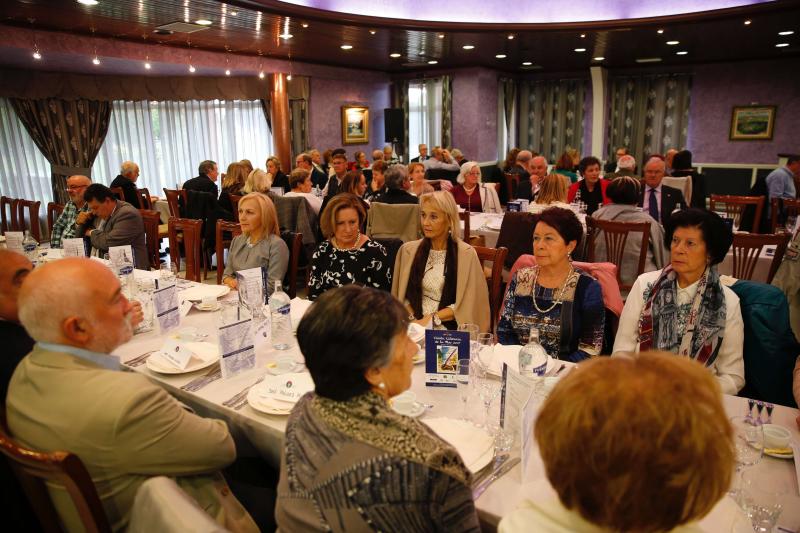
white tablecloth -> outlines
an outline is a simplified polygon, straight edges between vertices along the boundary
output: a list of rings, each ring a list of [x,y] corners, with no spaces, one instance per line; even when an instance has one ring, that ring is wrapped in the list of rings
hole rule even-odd
[[[773,259],[776,246],[765,246],[762,250],[757,260],[751,280],[759,282],[766,283],[770,268]],[[724,259],[718,266],[718,273],[725,275],[733,275],[733,252],[731,248]]]
[[[226,420],[235,439],[240,456],[256,452],[275,467],[279,466],[286,417],[261,414],[247,405],[238,412],[221,404],[254,382],[266,373],[266,364],[276,360],[279,351],[264,346],[256,352],[257,363],[255,369],[228,380],[218,380],[195,392],[182,391],[180,387],[200,375],[203,371],[188,375],[162,375],[151,372],[143,364],[134,370],[146,375],[196,411],[199,415]],[[476,502],[482,520],[490,524],[496,524],[502,516],[510,512],[525,498],[537,499],[552,496],[553,492],[546,479],[538,451],[534,451],[528,483],[522,484],[518,466],[493,484]],[[423,365],[415,365],[412,375],[412,388],[419,400],[434,405],[425,416],[438,417],[444,416],[459,417],[462,410],[456,389],[425,387]],[[130,341],[115,351],[123,362],[162,345],[162,336],[155,331],[137,335]],[[202,312],[192,308],[181,326],[193,326],[210,335],[207,341],[216,343],[216,329],[220,312]],[[705,531],[729,531],[735,508],[726,497],[703,522]],[[795,490],[797,486],[792,462],[766,457],[758,467],[766,475],[793,479]],[[773,413],[773,421],[791,429],[795,441],[800,442],[800,436],[794,421],[798,410],[778,406]],[[743,414],[747,403],[743,398],[724,396],[725,404],[730,416]],[[795,523],[800,525],[800,504],[793,509],[785,509],[786,516],[795,516]],[[299,360],[303,358],[295,344],[289,351]],[[470,412],[481,413],[481,408],[476,404],[470,406]],[[493,415],[498,411],[495,404]]]

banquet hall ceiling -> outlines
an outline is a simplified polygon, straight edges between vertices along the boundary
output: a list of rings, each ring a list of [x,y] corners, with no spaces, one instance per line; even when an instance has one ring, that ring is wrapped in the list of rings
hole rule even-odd
[[[637,60],[658,58],[661,65],[681,65],[690,63],[775,58],[800,56],[800,2],[783,0],[715,11],[663,18],[563,24],[460,24],[382,19],[333,13],[267,0],[245,0],[225,3],[213,0],[100,0],[92,7],[73,0],[5,0],[0,3],[0,23],[37,30],[48,30],[194,49],[222,51],[323,64],[379,70],[394,73],[418,70],[480,66],[508,72],[584,70],[593,64],[614,68],[638,66]],[[177,22],[189,22],[201,30],[191,33],[156,34],[156,27]],[[211,24],[197,27],[195,21],[205,19]]]

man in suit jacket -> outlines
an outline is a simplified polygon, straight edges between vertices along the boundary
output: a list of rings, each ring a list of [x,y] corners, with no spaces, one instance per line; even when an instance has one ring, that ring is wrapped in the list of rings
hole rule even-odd
[[[137,164],[131,161],[127,161],[121,164],[120,174],[114,179],[110,185],[111,188],[120,187],[123,191],[125,201],[135,207],[139,208],[140,201],[136,184],[140,172]]]
[[[218,197],[218,188],[216,182],[219,174],[217,165],[214,161],[206,160],[199,165],[199,176],[186,181],[183,185],[183,189],[214,193],[214,197]]]
[[[324,188],[328,180],[328,176],[314,165],[312,157],[307,153],[301,153],[296,158],[296,168],[301,168],[309,171],[312,185],[322,189]]]
[[[542,156],[532,156],[531,152],[524,150],[518,154],[517,161],[517,165],[510,171],[519,175],[519,183],[517,191],[517,198],[532,201],[536,198],[539,188],[539,183],[547,174],[547,160]]]
[[[39,267],[27,276],[19,292],[19,316],[22,323],[37,343],[17,368],[10,383],[6,406],[8,423],[12,436],[24,446],[46,452],[66,450],[76,454],[86,465],[113,531],[123,531],[127,525],[137,488],[149,477],[163,475],[171,477],[215,519],[230,530],[257,531],[257,527],[217,472],[235,459],[235,445],[224,422],[199,417],[187,411],[163,389],[155,385],[145,375],[119,371],[119,359],[110,353],[132,337],[132,304],[120,293],[120,285],[113,273],[100,263],[83,258],[68,258]],[[66,490],[57,486],[49,489],[54,505],[69,532],[83,529]]]
[[[77,234],[89,237],[93,248],[101,258],[108,251],[109,247],[131,245],[134,255],[136,268],[143,269],[149,269],[149,260],[146,245],[146,239],[143,221],[138,209],[126,202],[117,200],[109,188],[101,184],[92,184],[85,190],[84,197],[93,216],[86,221]]]
[[[416,162],[423,162],[429,158],[428,153],[428,149],[426,144],[419,144],[418,147],[419,155],[416,157],[410,160],[411,163]]]
[[[643,207],[644,212],[648,213],[663,226],[677,206],[684,210],[687,206],[681,190],[667,186],[661,183],[665,174],[665,161],[657,157],[651,157],[644,167],[644,186],[639,198],[638,206]]]

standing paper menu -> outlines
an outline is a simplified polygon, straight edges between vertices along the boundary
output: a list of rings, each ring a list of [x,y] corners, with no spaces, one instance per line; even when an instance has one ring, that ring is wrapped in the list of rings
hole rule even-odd
[[[251,318],[227,324],[219,327],[219,341],[221,356],[221,368],[223,378],[228,378],[255,367],[255,354],[252,329],[253,325]]]
[[[470,358],[470,343],[469,332],[463,331],[435,330],[426,330],[426,357],[425,361],[426,377],[426,386],[457,387],[455,378],[458,368],[458,360]]]

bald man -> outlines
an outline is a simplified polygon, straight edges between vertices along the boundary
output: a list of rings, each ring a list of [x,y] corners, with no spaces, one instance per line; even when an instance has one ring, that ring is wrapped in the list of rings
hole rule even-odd
[[[70,199],[57,219],[54,224],[50,239],[50,244],[51,248],[61,248],[63,239],[78,237],[77,230],[80,225],[89,219],[90,214],[88,206],[83,197],[84,192],[89,185],[91,185],[91,181],[88,177],[81,175],[74,175],[67,178],[67,192]]]
[[[117,532],[125,529],[137,489],[148,477],[162,475],[171,477],[219,523],[234,531],[257,531],[256,526],[216,471],[235,460],[235,445],[224,421],[201,418],[184,410],[176,400],[141,374],[119,371],[119,361],[111,353],[132,336],[133,306],[122,293],[116,276],[104,265],[85,258],[69,258],[47,264],[28,274],[19,292],[19,318],[37,344],[18,366],[11,380],[7,400],[8,425],[13,436],[25,446],[42,451],[68,450],[80,457],[92,478],[112,529]],[[65,490],[51,489],[53,502],[68,531],[82,529]]]

